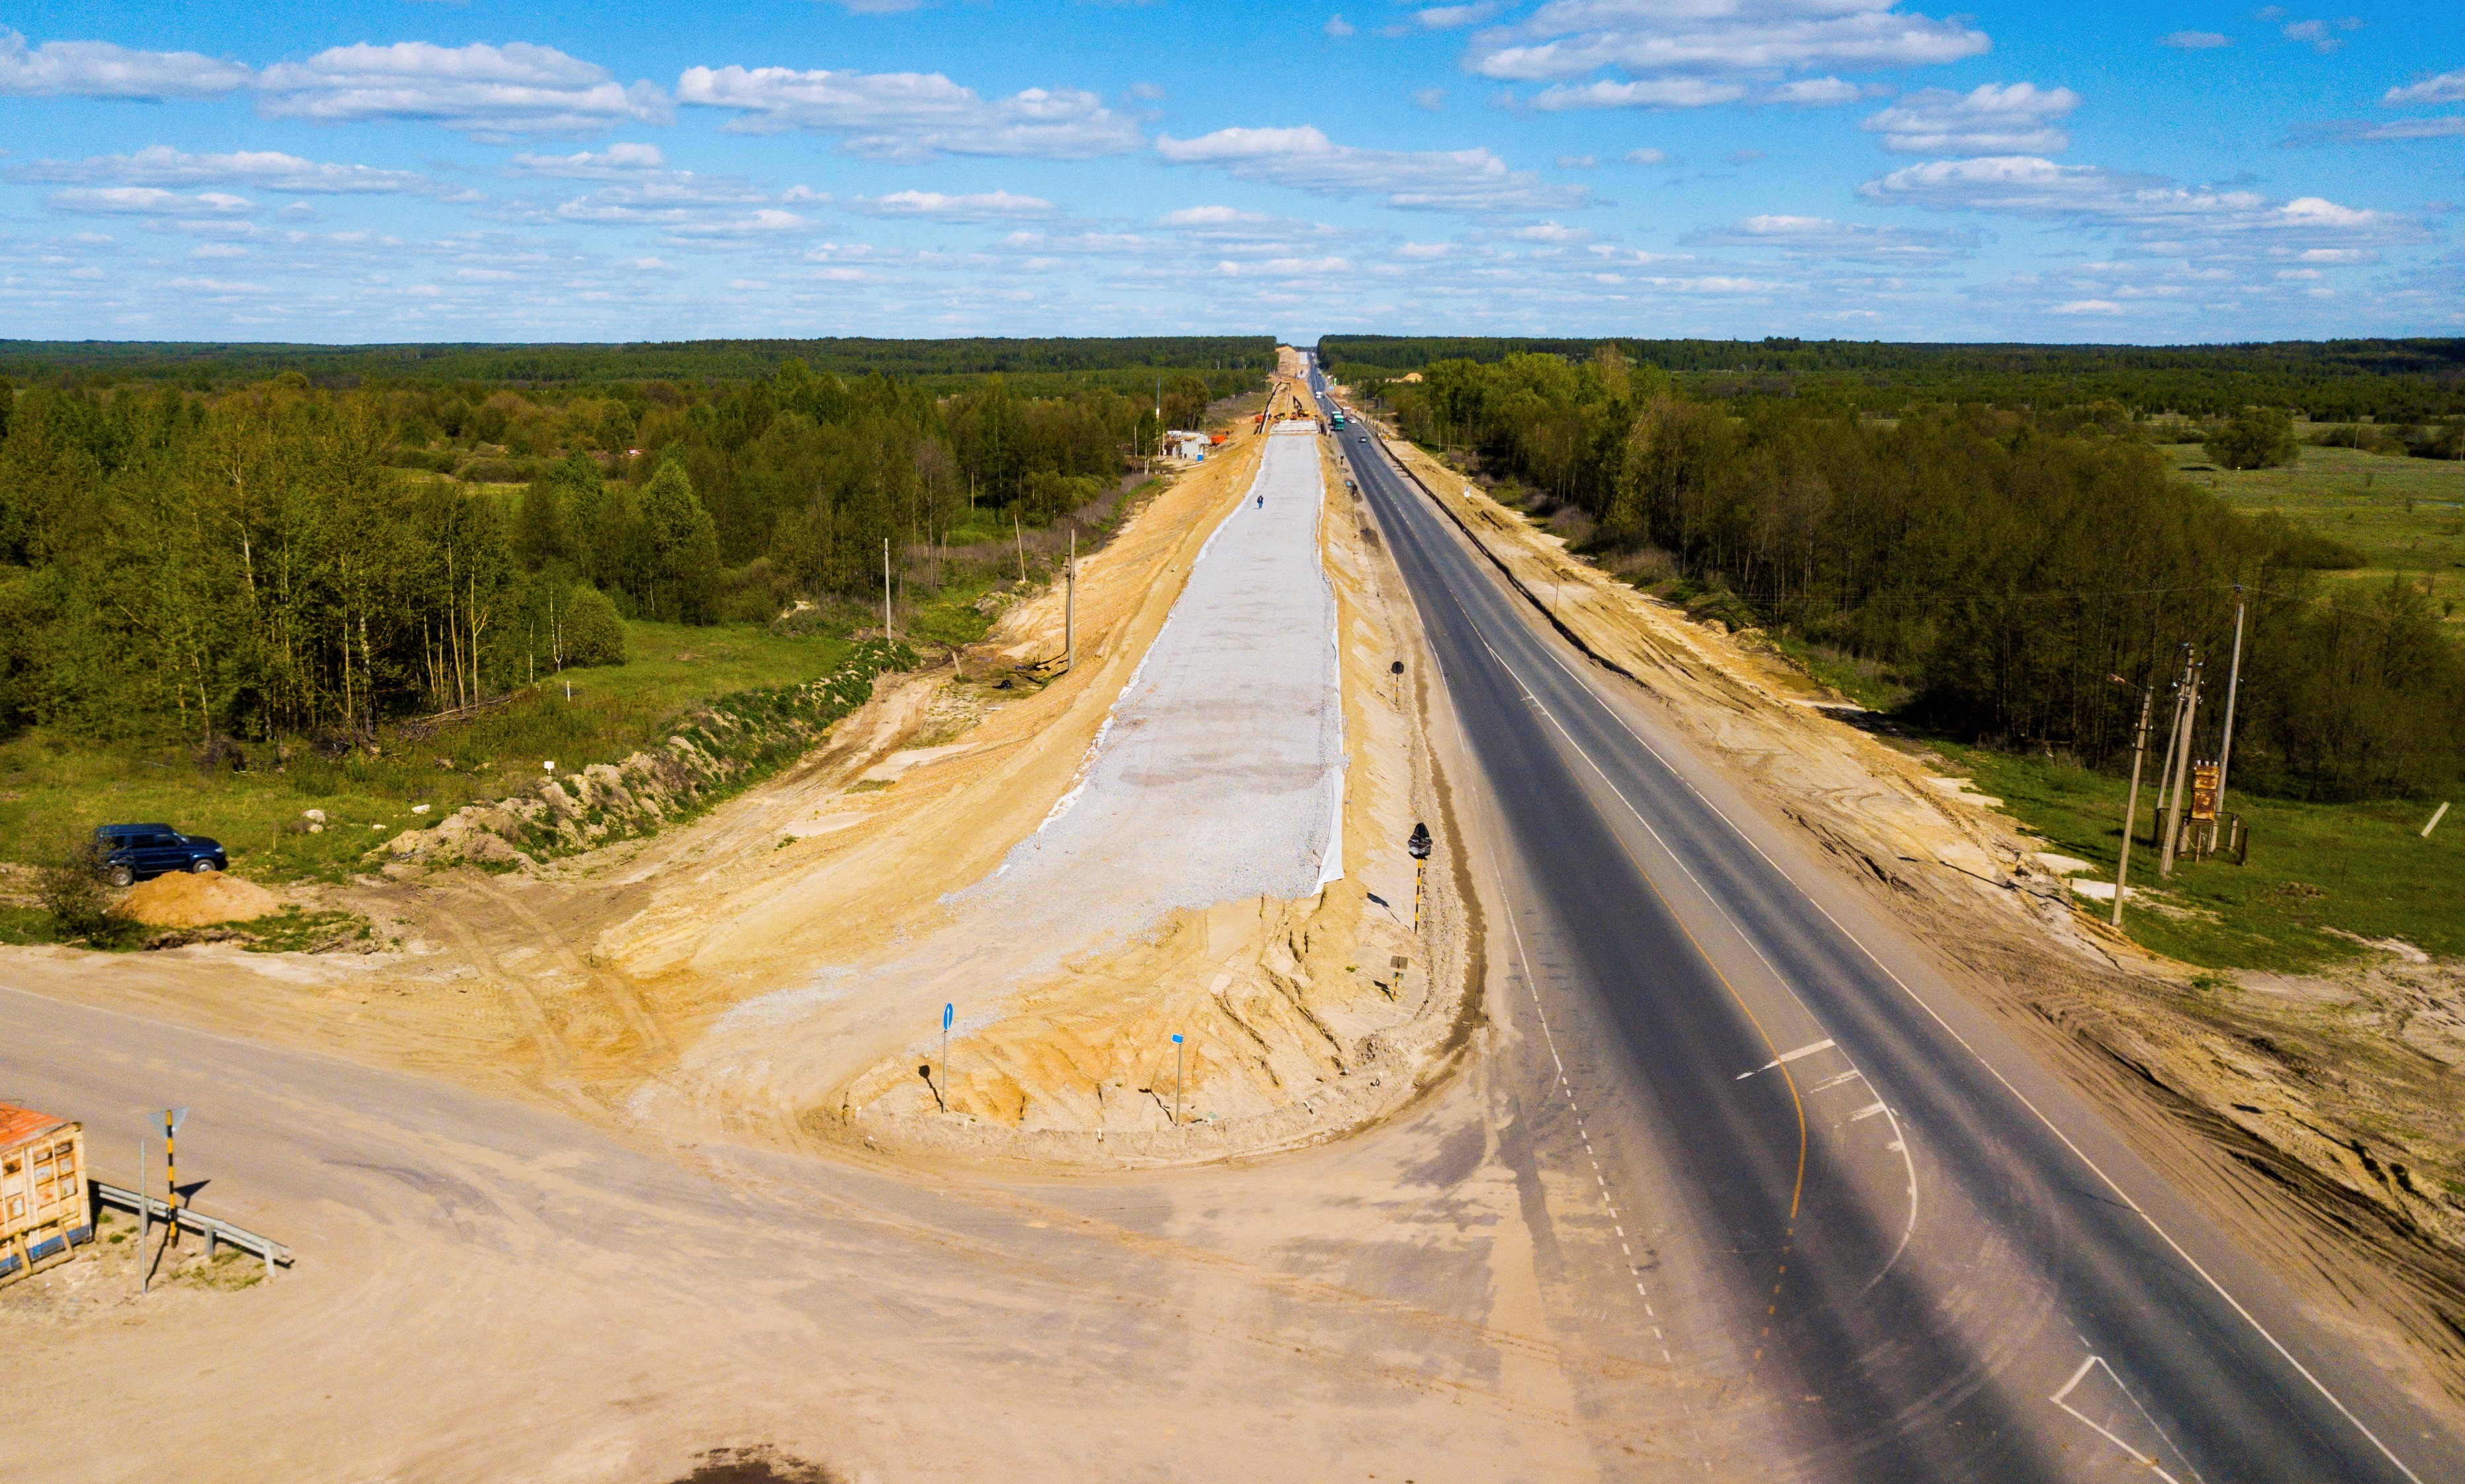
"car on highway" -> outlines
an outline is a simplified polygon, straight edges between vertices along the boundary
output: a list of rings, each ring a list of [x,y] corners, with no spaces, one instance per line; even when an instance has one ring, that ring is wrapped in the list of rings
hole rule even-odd
[[[185,835],[165,823],[99,825],[94,831],[94,849],[99,872],[114,886],[129,886],[136,881],[174,872],[206,873],[228,870],[225,848],[210,837]]]

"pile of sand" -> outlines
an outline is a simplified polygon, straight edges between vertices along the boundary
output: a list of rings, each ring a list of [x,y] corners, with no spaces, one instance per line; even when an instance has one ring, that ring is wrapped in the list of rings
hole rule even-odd
[[[255,883],[218,872],[201,875],[184,873],[161,875],[137,885],[122,902],[120,913],[135,921],[158,927],[193,927],[250,920],[278,912],[282,905],[278,897]]]

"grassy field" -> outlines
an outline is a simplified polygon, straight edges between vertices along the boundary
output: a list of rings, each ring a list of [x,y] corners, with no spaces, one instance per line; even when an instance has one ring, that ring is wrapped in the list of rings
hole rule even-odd
[[[2151,949],[2203,967],[2301,971],[2370,951],[2360,940],[2398,939],[2432,954],[2465,957],[2465,831],[2454,809],[2427,841],[2418,834],[2437,804],[2407,800],[2321,806],[2234,792],[2226,807],[2251,828],[2249,865],[2238,867],[2226,857],[2178,865],[2171,879],[2160,884],[2149,838],[2155,787],[2143,782],[2125,926],[2132,937]],[[2006,810],[2045,836],[2047,850],[2090,861],[2105,881],[2113,879],[2127,782],[2074,764],[1937,742],[1932,744],[1984,792],[2003,799]]]
[[[2350,449],[2303,446],[2297,465],[2279,469],[2227,471],[2211,467],[2198,444],[2165,447],[2186,478],[2212,489],[2239,509],[2280,511],[2361,550],[2369,565],[2363,568],[2321,574],[2331,581],[2387,583],[2393,574],[2428,579],[2454,632],[2465,636],[2465,462],[2383,455]]]

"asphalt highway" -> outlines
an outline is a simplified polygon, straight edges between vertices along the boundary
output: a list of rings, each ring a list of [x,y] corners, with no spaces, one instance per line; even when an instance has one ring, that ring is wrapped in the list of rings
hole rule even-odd
[[[1515,1007],[1531,1012],[1515,1062],[1539,1137],[1566,1149],[1615,1221],[1623,1261],[1594,1276],[1599,1318],[1677,1370],[1724,1378],[1729,1401],[1703,1419],[1706,1468],[1810,1479],[2424,1480],[2465,1477],[2459,1443],[2306,1316],[2286,1289],[2228,1240],[2073,1094],[1927,967],[1925,959],[1658,724],[1639,692],[1564,643],[1357,423],[1337,435],[1351,473],[1412,590],[1486,807],[1486,873],[1507,918],[1489,949],[1509,959]]]

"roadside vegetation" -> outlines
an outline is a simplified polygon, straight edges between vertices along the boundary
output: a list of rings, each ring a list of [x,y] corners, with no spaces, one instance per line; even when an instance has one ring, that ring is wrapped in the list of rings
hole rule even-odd
[[[298,372],[205,392],[175,382],[16,388],[0,406],[0,860],[34,865],[103,822],[158,820],[223,842],[234,872],[271,883],[343,880],[385,839],[559,776],[656,748],[694,712],[769,717],[877,643],[887,608],[900,640],[953,647],[978,640],[1003,605],[1051,580],[1072,540],[1090,551],[1153,486],[1129,474],[1155,446],[1159,391],[1167,422],[1196,423],[1273,363],[1251,346],[1258,370],[1140,370],[1143,397],[1090,387],[1030,398],[983,374],[945,395],[874,375],[851,383],[785,359],[761,377],[716,385],[313,387]],[[105,941],[111,924],[69,902],[71,923],[38,897],[31,871],[11,878],[0,941]],[[729,760],[728,792],[778,764],[768,756]]]
[[[2465,473],[2434,438],[2383,438],[2372,452],[2320,445],[2324,430],[2264,408],[2143,416],[2115,402],[2031,408],[1910,403],[1886,419],[1800,396],[1712,400],[1605,345],[1580,363],[1540,354],[1430,362],[1415,379],[1372,386],[1404,432],[1449,457],[1611,572],[1709,622],[1758,630],[1815,678],[1951,753],[2063,852],[2110,866],[2143,686],[2156,692],[2149,779],[2155,779],[2186,644],[2207,664],[2193,756],[2216,756],[2238,605],[2244,621],[2231,805],[2254,823],[2253,866],[2200,864],[2130,926],[2150,944],[2206,965],[2295,967],[2365,951],[2362,940],[2398,937],[2431,951],[2457,952],[2465,913],[2453,872],[2409,879],[2396,863],[2453,852],[2453,839],[2399,849],[2465,772],[2465,644],[2455,643],[2454,500]],[[2155,862],[2142,853],[2134,876],[2144,885]]]

